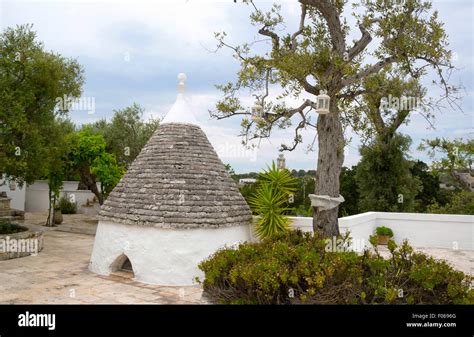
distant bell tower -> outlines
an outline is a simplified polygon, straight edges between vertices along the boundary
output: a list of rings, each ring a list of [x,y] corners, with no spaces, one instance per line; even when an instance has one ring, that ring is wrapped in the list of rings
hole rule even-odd
[[[283,154],[281,153],[280,153],[277,159],[277,168],[280,170],[282,170],[286,168],[286,160]]]

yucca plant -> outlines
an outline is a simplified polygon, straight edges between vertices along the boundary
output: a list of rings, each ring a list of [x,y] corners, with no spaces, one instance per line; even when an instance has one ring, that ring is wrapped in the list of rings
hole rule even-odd
[[[269,237],[286,231],[288,228],[289,220],[285,213],[288,209],[286,206],[287,200],[287,196],[276,188],[269,184],[261,184],[258,188],[255,195],[249,198],[251,205],[259,216],[256,228],[256,234],[261,238]]]
[[[260,173],[257,178],[257,182],[259,185],[264,184],[270,185],[288,196],[296,191],[297,180],[293,177],[287,169],[283,169],[279,170],[273,160],[271,167],[267,167],[267,169]]]
[[[289,224],[289,219],[285,214],[292,209],[288,207],[289,195],[296,191],[296,179],[291,176],[287,169],[279,170],[273,161],[271,167],[259,174],[257,181],[257,188],[255,194],[249,198],[249,203],[253,210],[257,213],[259,217],[256,228],[256,234],[261,238],[269,237],[287,231]]]

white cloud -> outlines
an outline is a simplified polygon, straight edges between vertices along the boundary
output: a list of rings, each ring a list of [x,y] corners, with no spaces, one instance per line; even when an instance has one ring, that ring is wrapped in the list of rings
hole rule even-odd
[[[226,31],[231,42],[236,44],[251,40],[255,37],[257,29],[248,23],[249,8],[228,0],[216,1],[188,0],[172,1],[91,0],[83,1],[19,1],[5,0],[0,3],[0,28],[33,22],[39,39],[45,43],[46,48],[70,57],[77,57],[86,69],[86,82],[84,95],[96,97],[97,113],[92,115],[82,112],[72,112],[71,117],[78,123],[93,122],[100,118],[111,117],[113,109],[119,109],[136,102],[146,108],[145,119],[163,117],[175,100],[176,73],[183,71],[188,74],[188,97],[214,146],[224,154],[223,160],[229,162],[240,172],[247,170],[259,170],[278,156],[278,149],[281,143],[290,143],[294,135],[293,130],[276,130],[270,140],[263,140],[257,152],[256,161],[252,160],[254,154],[247,151],[240,144],[240,119],[218,121],[209,119],[208,111],[220,97],[212,85],[231,80],[237,66],[229,51],[223,50],[218,53],[209,52],[217,45],[212,33],[219,31]],[[472,27],[472,5],[461,1],[438,1],[434,1],[434,7],[440,9],[440,15],[450,36],[452,49],[459,55],[456,65],[462,69],[456,76],[473,86],[469,76],[474,68],[472,53],[473,34]],[[463,114],[447,112],[437,116],[437,130],[426,130],[427,124],[421,116],[414,115],[409,125],[400,130],[411,135],[416,146],[421,139],[439,136],[459,136],[472,134],[473,120],[472,88],[468,87],[465,102],[467,113]],[[315,130],[305,130],[303,143],[295,151],[285,154],[289,167],[312,169],[316,167],[317,152],[306,153],[305,149],[313,140]],[[295,1],[285,1],[282,5],[288,32],[296,29],[299,18],[299,4]],[[345,153],[345,166],[351,166],[358,161],[359,138],[355,136]],[[259,6],[269,7],[273,1],[258,2]],[[246,103],[252,104],[252,97],[248,94],[244,99]],[[356,38],[361,35],[356,28],[352,37]],[[295,100],[287,100],[292,106],[299,103]],[[353,25],[354,18],[349,16],[349,23]]]

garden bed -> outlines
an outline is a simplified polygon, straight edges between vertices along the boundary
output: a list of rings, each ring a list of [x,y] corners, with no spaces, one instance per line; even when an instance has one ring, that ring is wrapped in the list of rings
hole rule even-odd
[[[0,261],[23,257],[38,254],[43,248],[43,231],[31,230],[26,227],[16,224],[3,222],[5,223],[0,223]]]
[[[245,243],[234,249],[221,249],[208,259],[202,262],[199,267],[205,274],[205,279],[201,280],[206,294],[213,303],[238,304],[423,304],[474,304],[474,291],[469,288],[474,279],[470,276],[454,269],[448,263],[417,252],[405,242],[398,246],[391,240],[388,245],[389,256],[385,257],[378,253],[375,236],[369,239],[375,251],[365,250],[362,254],[329,245],[326,240],[298,231],[291,231],[284,235],[267,238],[258,243]],[[347,237],[341,241],[348,243]]]
[[[28,230],[28,228],[26,227],[11,223],[5,222],[0,222],[0,235],[13,234],[23,232]]]

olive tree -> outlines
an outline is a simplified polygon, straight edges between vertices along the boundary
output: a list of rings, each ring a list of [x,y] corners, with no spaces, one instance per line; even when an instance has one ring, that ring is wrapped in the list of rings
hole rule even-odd
[[[128,166],[133,162],[136,157],[153,134],[159,124],[159,120],[151,119],[147,121],[142,120],[144,108],[134,102],[132,105],[122,109],[114,110],[114,115],[109,123],[105,119],[98,121],[91,125],[92,131],[102,134],[106,142],[106,150],[111,153],[115,154],[118,164]]]
[[[423,140],[419,147],[419,150],[426,150],[433,161],[431,167],[436,172],[447,172],[450,176],[459,186],[468,191],[470,190],[470,186],[463,180],[459,174],[463,172],[474,176],[473,162],[474,164],[474,140],[472,139],[463,140],[462,138],[450,140],[443,138],[436,138],[429,140]]]
[[[251,9],[250,21],[257,29],[262,39],[240,45],[230,43],[226,32],[216,33],[218,48],[229,47],[240,64],[236,81],[217,86],[224,95],[210,115],[218,119],[240,116],[244,142],[248,144],[253,140],[270,137],[273,128],[294,128],[294,138],[292,144],[282,144],[281,150],[293,150],[303,141],[301,131],[307,128],[314,128],[317,134],[318,150],[315,194],[339,197],[339,178],[344,158],[344,128],[360,120],[360,106],[356,102],[362,100],[367,92],[366,80],[395,68],[417,80],[435,72],[434,82],[442,88],[442,95],[450,104],[455,104],[456,88],[448,84],[449,72],[453,69],[446,34],[436,12],[432,10],[430,1],[417,0],[394,1],[384,0],[365,0],[351,8],[349,3],[343,0],[298,0],[301,7],[298,26],[292,33],[285,30],[285,22],[279,5],[275,5],[268,11],[261,10],[251,0],[244,1]],[[338,207],[331,209],[314,209],[313,229],[327,236],[339,235],[337,221]],[[251,119],[252,108],[243,103],[244,90],[251,91],[262,110],[261,118]],[[324,89],[330,97],[329,114],[316,114],[318,96]],[[300,100],[299,104],[291,107],[287,102],[289,98]],[[350,15],[358,23],[351,27],[347,22]]]
[[[48,174],[48,156],[51,152],[50,148],[55,146],[55,141],[50,134],[50,130],[59,118],[67,116],[68,106],[58,106],[58,98],[67,97],[76,98],[80,97],[84,80],[83,69],[77,61],[46,50],[43,44],[39,41],[31,25],[21,25],[14,28],[6,28],[0,35],[0,175],[5,174],[7,179],[15,181],[20,184],[30,183]]]

